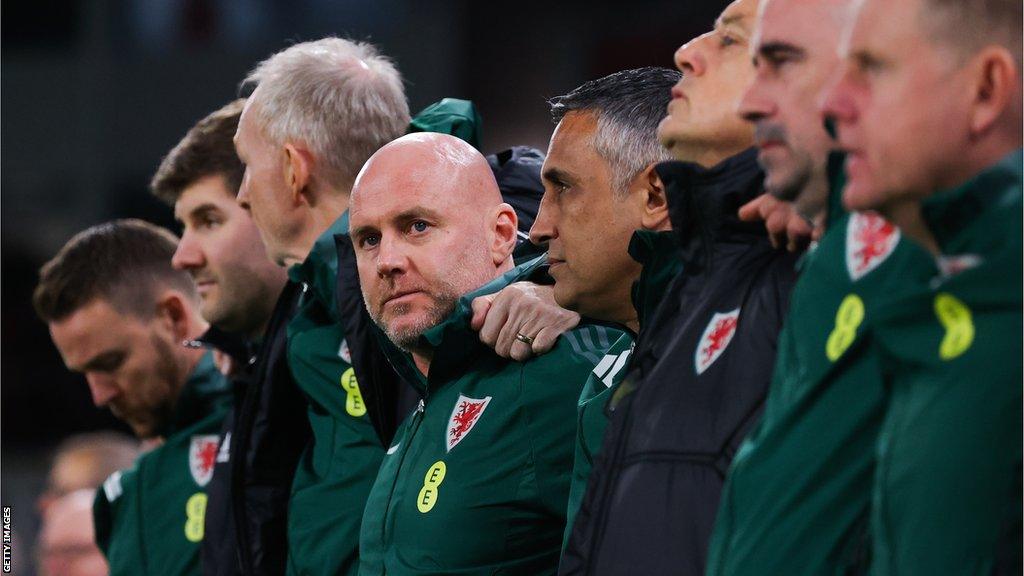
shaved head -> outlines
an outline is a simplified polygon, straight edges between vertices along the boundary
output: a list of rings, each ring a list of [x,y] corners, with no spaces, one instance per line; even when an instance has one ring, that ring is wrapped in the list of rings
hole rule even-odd
[[[356,210],[357,197],[361,194],[372,193],[383,186],[392,188],[393,193],[402,194],[415,190],[414,195],[429,193],[447,196],[466,206],[470,205],[483,210],[496,206],[502,202],[501,194],[491,170],[484,156],[463,140],[449,135],[436,133],[416,133],[404,136],[384,146],[369,159],[358,175],[352,194],[352,210]]]
[[[471,146],[458,138],[442,134],[418,133],[401,137],[378,150],[361,169],[352,191],[350,206],[350,230],[357,257],[364,300],[371,317],[399,347],[415,352],[420,335],[452,313],[458,298],[512,268],[511,254],[516,242],[516,214],[503,200],[487,160]]]

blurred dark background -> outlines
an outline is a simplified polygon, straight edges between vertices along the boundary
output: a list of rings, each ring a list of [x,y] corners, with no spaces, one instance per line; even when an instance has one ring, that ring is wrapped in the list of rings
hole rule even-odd
[[[29,300],[39,267],[77,230],[116,217],[140,217],[175,228],[170,210],[148,195],[145,185],[162,157],[195,121],[236,96],[239,82],[255,63],[292,43],[333,35],[372,41],[396,61],[404,76],[412,112],[446,95],[474,100],[484,119],[484,150],[490,152],[519,143],[545,148],[552,128],[544,99],[566,92],[586,80],[627,68],[651,65],[672,66],[672,53],[684,41],[709,29],[726,0],[636,0],[614,4],[587,2],[472,2],[468,0],[83,0],[58,2],[3,2],[0,45],[2,222],[2,357],[0,361],[0,423],[3,505],[12,506],[18,543],[15,573],[31,575],[30,556],[38,520],[33,504],[42,486],[50,451],[57,441],[76,432],[108,428],[124,430],[108,413],[93,408],[83,379],[66,372],[43,324],[34,317]]]

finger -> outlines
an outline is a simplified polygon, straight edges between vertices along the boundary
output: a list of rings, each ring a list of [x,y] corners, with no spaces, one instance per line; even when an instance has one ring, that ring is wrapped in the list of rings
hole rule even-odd
[[[528,337],[533,333],[533,329],[526,324],[521,317],[522,311],[520,306],[510,306],[509,314],[497,337],[495,344],[495,349],[501,355],[505,357],[509,357],[513,345],[516,341],[516,334],[522,334]]]
[[[558,338],[565,330],[559,328],[545,327],[535,337],[531,347],[533,354],[540,355],[550,351],[554,346]]]
[[[496,295],[490,294],[475,298],[470,305],[473,312],[470,324],[471,328],[475,331],[479,331],[483,327],[486,316]]]
[[[766,199],[770,199],[769,195],[765,194],[747,203],[740,207],[738,214],[739,218],[744,221],[758,221],[764,219],[764,215],[761,207],[766,203]]]
[[[786,211],[774,210],[768,217],[765,224],[772,246],[777,248],[786,244],[786,228],[788,224],[788,215]]]
[[[510,357],[516,361],[522,362],[531,358],[534,354],[532,347],[518,340],[514,340],[510,350]]]
[[[493,347],[498,340],[501,329],[508,322],[509,304],[508,298],[503,298],[500,291],[491,303],[490,308],[485,318],[483,325],[480,330],[480,339],[487,345]],[[507,355],[507,347],[505,351]]]
[[[787,226],[787,235],[789,242],[787,247],[789,251],[795,252],[803,248],[809,243],[812,230],[808,223],[802,218],[794,213]]]

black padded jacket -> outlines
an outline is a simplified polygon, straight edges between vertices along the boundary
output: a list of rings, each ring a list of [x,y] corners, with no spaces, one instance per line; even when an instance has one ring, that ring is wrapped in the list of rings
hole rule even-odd
[[[756,163],[756,150],[750,149],[708,170],[692,163],[666,162],[655,168],[666,186],[673,229],[679,242],[682,272],[672,281],[656,313],[639,336],[630,372],[609,403],[609,425],[559,570],[563,575],[703,575],[709,540],[725,476],[736,449],[759,417],[774,365],[777,336],[781,328],[795,276],[795,256],[771,247],[763,225],[740,222],[736,210],[763,192],[763,176]]]

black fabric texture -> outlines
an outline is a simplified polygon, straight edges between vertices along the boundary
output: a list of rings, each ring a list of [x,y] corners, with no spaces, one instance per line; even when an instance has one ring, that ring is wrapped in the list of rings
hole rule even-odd
[[[629,373],[609,403],[609,425],[558,573],[565,575],[683,574],[696,576],[704,573],[708,545],[726,473],[738,446],[760,416],[774,364],[776,344],[795,279],[796,255],[773,249],[762,224],[742,223],[736,214],[740,206],[763,193],[763,175],[756,164],[756,150],[750,149],[708,170],[694,164],[667,161],[656,168],[666,187],[674,233],[678,240],[682,271],[671,282],[661,303],[639,336]],[[699,354],[722,315],[740,310],[732,335],[715,360],[698,371]]]

